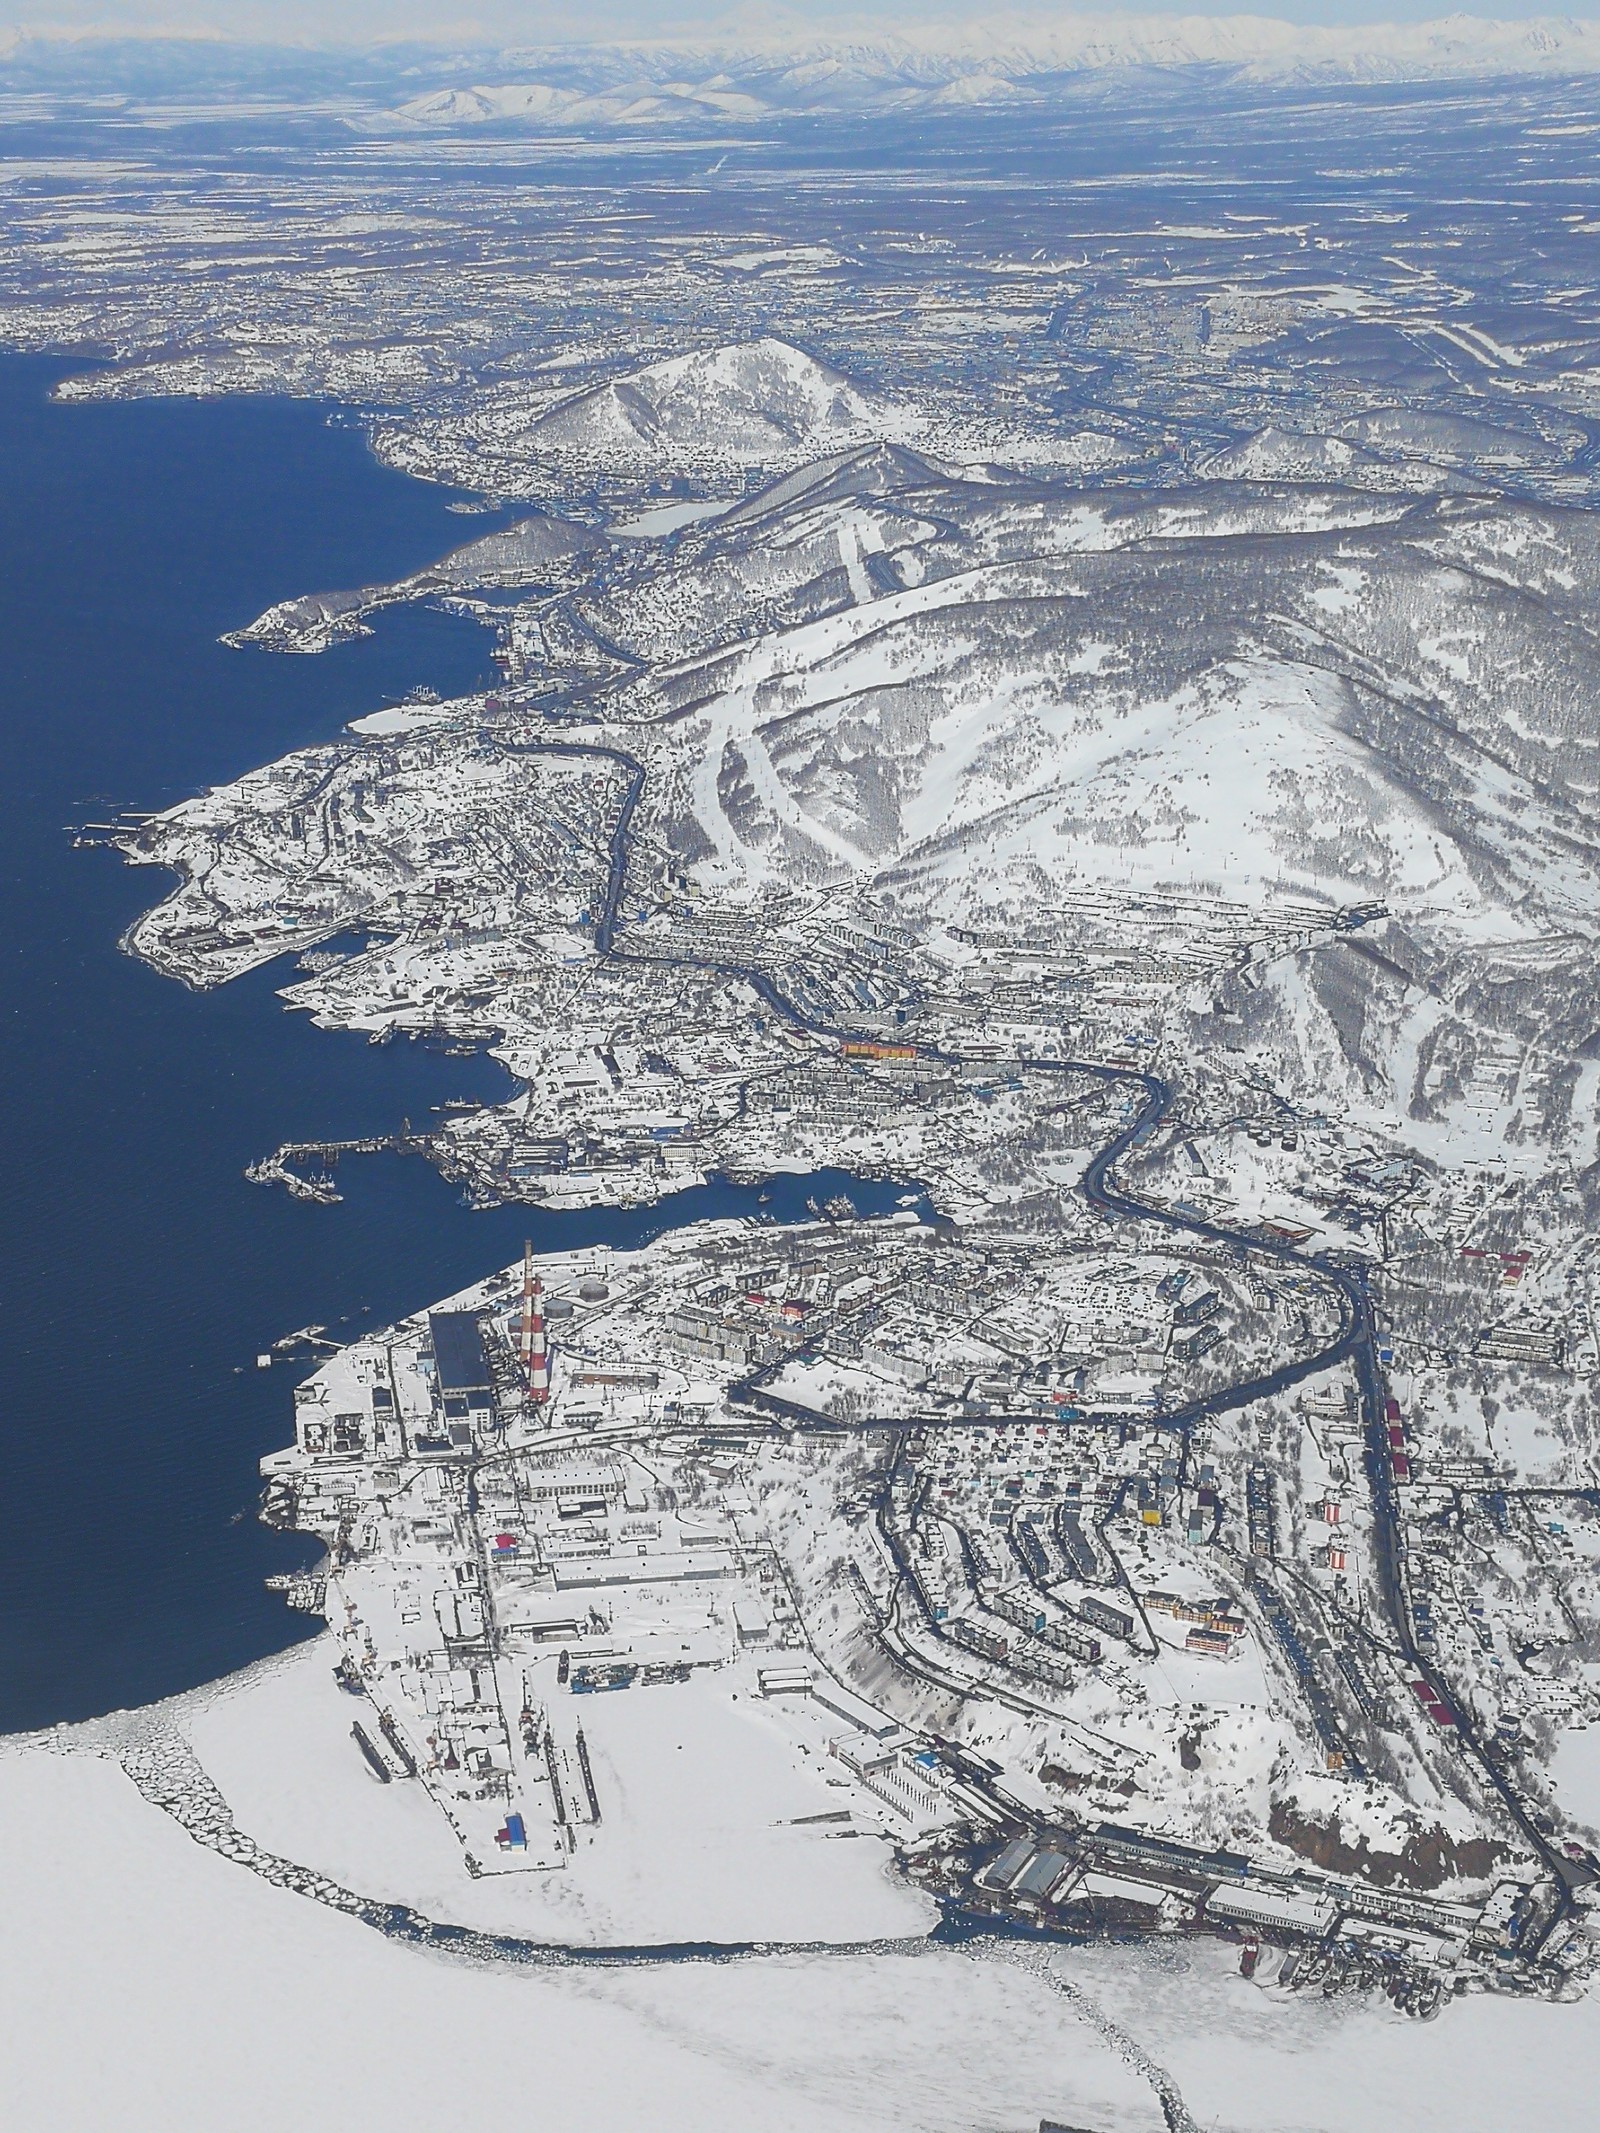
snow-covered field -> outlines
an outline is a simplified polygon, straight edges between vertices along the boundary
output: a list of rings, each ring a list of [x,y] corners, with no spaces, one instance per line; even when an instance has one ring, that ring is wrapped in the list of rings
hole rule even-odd
[[[1593,1830],[1600,1830],[1600,1725],[1592,1724],[1570,1730],[1563,1735],[1551,1760],[1552,1787],[1565,1812],[1575,1820]]]
[[[1109,2017],[1128,2028],[1178,2085],[1196,2126],[1234,2133],[1379,2133],[1386,2127],[1424,2133],[1572,2133],[1593,2124],[1595,2085],[1600,2078],[1600,2005],[1591,1999],[1574,2008],[1501,1999],[1477,2000],[1432,2024],[1407,2024],[1365,2002],[1296,2000],[1238,1977],[1227,1952],[1207,1943],[1073,1951],[1054,1958],[1063,1973],[1090,1993]]]
[[[1033,1958],[954,1951],[535,1972],[451,1960],[391,1941],[203,1849],[138,1793],[103,1747],[116,1722],[8,1744],[0,1758],[0,1881],[6,1890],[6,1931],[0,1935],[0,2067],[8,2125],[64,2133],[274,2129],[303,2117],[422,2133],[468,2109],[515,2106],[530,2124],[626,2133],[834,2133],[906,2127],[920,2133],[1029,2132],[1042,2115],[1099,2133],[1157,2133],[1164,2120],[1133,2046],[1174,2082],[1195,2126],[1231,2133],[1367,2133],[1392,2122],[1417,2133],[1582,2133],[1600,2073],[1600,2009],[1482,1999],[1434,2024],[1409,2023],[1380,2005],[1297,1999],[1237,1977],[1232,1952],[1205,1941],[1052,1951],[1046,1973]],[[308,1671],[326,1656],[320,1645],[285,1666],[260,1668],[181,1703],[186,1725],[253,1835],[383,1878],[382,1843],[362,1832],[356,1760],[317,1756]]]
[[[557,1972],[470,1965],[395,1942],[198,1846],[95,1747],[117,1731],[115,1723],[9,1744],[0,1756],[0,1876],[8,1907],[0,1947],[0,2070],[8,2124],[36,2133],[117,2126],[119,2133],[254,2133],[305,2117],[419,2133],[471,2111],[508,2107],[539,2128],[579,2122],[593,2133],[709,2133],[756,2126],[777,2133],[1028,2126],[1047,2114],[1114,2133],[1154,2133],[1161,2121],[1148,2083],[1067,2003],[1017,1965],[952,1950]],[[241,1826],[263,1841],[336,1865],[378,1892],[392,1861],[362,1817],[399,1804],[365,1779],[344,1735],[335,1767],[310,1671],[326,1672],[320,1644],[285,1667],[261,1667],[177,1706],[212,1772],[231,1792]],[[429,1843],[423,1808],[404,1842],[413,1865]]]
[[[365,1711],[333,1682],[336,1643],[327,1635],[187,1705],[184,1728],[199,1758],[256,1841],[365,1893],[411,1904],[431,1917],[543,1939],[619,1943],[747,1939],[859,1941],[926,1933],[935,1915],[926,1900],[889,1882],[887,1845],[808,1818],[849,1806],[851,1794],[827,1786],[825,1748],[809,1758],[816,1774],[803,1770],[784,1716],[752,1695],[749,1678],[715,1671],[675,1685],[590,1697],[580,1706],[604,1817],[599,1831],[584,1831],[569,1866],[557,1873],[499,1873],[472,1881],[462,1871],[460,1845],[432,1800],[415,1783],[378,1788],[350,1743],[350,1720]]]

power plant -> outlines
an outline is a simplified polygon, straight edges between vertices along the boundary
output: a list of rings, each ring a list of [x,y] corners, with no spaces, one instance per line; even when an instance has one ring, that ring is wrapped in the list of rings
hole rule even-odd
[[[534,1271],[531,1242],[525,1243],[522,1309],[519,1337],[519,1354],[526,1390],[526,1399],[530,1404],[541,1405],[548,1401],[550,1392],[550,1364],[542,1300],[542,1283]]]

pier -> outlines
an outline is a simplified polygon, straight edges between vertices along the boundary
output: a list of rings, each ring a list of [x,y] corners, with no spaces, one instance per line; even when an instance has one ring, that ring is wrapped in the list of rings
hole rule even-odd
[[[408,1123],[399,1134],[326,1141],[295,1141],[282,1143],[272,1154],[247,1165],[243,1175],[253,1183],[283,1186],[292,1197],[322,1205],[336,1205],[343,1199],[333,1179],[333,1170],[342,1156],[355,1155],[428,1153],[432,1144],[429,1136],[411,1133]]]

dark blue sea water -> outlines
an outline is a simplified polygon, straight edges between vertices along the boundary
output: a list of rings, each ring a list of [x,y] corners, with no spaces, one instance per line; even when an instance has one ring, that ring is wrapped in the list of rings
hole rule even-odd
[[[312,659],[225,650],[216,638],[291,593],[369,583],[409,571],[494,522],[448,512],[449,494],[380,470],[355,432],[308,404],[260,400],[55,406],[47,396],[66,363],[0,356],[0,1031],[0,1730],[78,1718],[194,1686],[296,1640],[314,1627],[261,1588],[263,1575],[308,1559],[307,1544],[256,1524],[257,1460],[289,1437],[292,1370],[250,1367],[272,1340],[313,1320],[349,1330],[403,1314],[514,1256],[525,1233],[547,1248],[637,1241],[677,1221],[753,1209],[755,1194],[713,1185],[648,1214],[541,1217],[517,1210],[470,1214],[423,1164],[386,1157],[344,1167],[341,1207],[312,1208],[243,1181],[243,1165],[285,1138],[384,1131],[446,1099],[506,1086],[492,1063],[329,1035],[281,1009],[273,969],[210,996],[194,996],[118,952],[123,929],[161,890],[165,877],[71,845],[65,828],[112,805],[160,806],[308,742],[423,681],[446,693],[490,681],[485,634],[459,617],[390,613],[375,637]],[[778,1181],[770,1211],[798,1215],[811,1184]]]

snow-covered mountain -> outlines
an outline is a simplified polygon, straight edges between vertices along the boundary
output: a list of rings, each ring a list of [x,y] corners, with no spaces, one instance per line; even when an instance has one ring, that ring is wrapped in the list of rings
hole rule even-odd
[[[470,465],[481,480],[488,471],[498,494],[541,496],[601,477],[633,479],[679,474],[736,482],[749,467],[776,472],[865,439],[910,436],[921,426],[915,411],[857,384],[826,362],[777,336],[766,336],[685,353],[614,373],[571,362],[491,387],[459,410],[425,423],[410,422],[378,438],[379,454],[412,472],[450,479],[452,467]]]
[[[782,564],[804,563],[784,627],[644,669],[602,708],[665,725],[659,803],[724,888],[741,877],[894,878],[897,897],[925,922],[971,922],[976,905],[1025,905],[1047,876],[1341,905],[1377,898],[1456,938],[1522,926],[1526,911],[1590,926],[1600,917],[1589,696],[1598,648],[1582,600],[1559,581],[1597,582],[1590,520],[1491,502],[1446,502],[1228,485],[1110,500],[1040,482],[977,490],[936,480],[884,503],[833,499],[819,510],[710,532],[666,574],[680,644],[717,578],[772,619]],[[587,603],[598,634],[644,649],[640,598],[621,592]]]
[[[1592,73],[1600,69],[1600,25],[1563,16],[1506,22],[1458,14],[1424,23],[1335,26],[1289,23],[1260,16],[1108,15],[1074,11],[1044,16],[1006,13],[967,23],[862,31],[543,47],[499,55],[470,86],[453,85],[409,97],[394,114],[405,125],[434,128],[522,122],[561,127],[755,121],[781,114],[961,109],[1076,98],[1095,85],[1159,81],[1167,93],[1202,88],[1219,74],[1257,84],[1366,83]]]
[[[1130,92],[1168,100],[1213,94],[1220,82],[1267,86],[1578,76],[1600,71],[1600,24],[1560,15],[1510,22],[1457,13],[1424,23],[1299,24],[1259,15],[1135,14],[1028,8],[930,22],[832,19],[731,22],[699,34],[621,39],[574,22],[562,42],[507,46],[489,20],[422,43],[385,42],[363,48],[338,26],[283,46],[224,34],[144,34],[124,24],[72,31],[44,26],[0,30],[0,90],[32,96],[115,96],[148,113],[166,104],[221,112],[244,104],[335,113],[361,129],[443,131],[490,125],[578,131],[682,126],[736,128],[792,115],[930,113],[1096,101]]]
[[[667,359],[564,401],[532,422],[525,436],[534,451],[597,453],[624,460],[710,439],[726,457],[761,461],[775,451],[818,450],[871,429],[877,409],[874,402],[835,369],[781,340],[770,338]]]
[[[1600,538],[1593,513],[1497,494],[1483,473],[1541,448],[1533,429],[1432,421],[1396,410],[1348,438],[1265,434],[1183,484],[1093,486],[1058,471],[957,465],[882,436],[828,452],[663,538],[617,541],[598,570],[596,536],[548,521],[470,546],[410,580],[360,596],[363,608],[402,598],[528,587],[519,602],[485,601],[512,691],[563,704],[568,729],[646,765],[636,827],[711,908],[747,913],[795,895],[879,913],[914,941],[1049,933],[1065,900],[1151,896],[1254,912],[1265,928],[1341,926],[1351,910],[1387,913],[1382,930],[1322,952],[1310,974],[1277,964],[1223,1010],[1251,1017],[1287,1085],[1336,1089],[1427,1125],[1437,1086],[1470,1079],[1475,1049],[1518,1032],[1554,1062],[1528,1132],[1553,1143],[1600,1011],[1594,956],[1600,929]],[[672,456],[693,434],[762,451],[853,431],[871,405],[846,379],[787,344],[763,341],[683,356],[558,401],[533,426],[592,462]],[[204,848],[208,899],[232,866],[234,797],[224,792],[164,830],[160,857],[186,871]],[[350,600],[314,598],[256,624],[257,641],[314,650],[359,620]],[[191,953],[194,917],[180,890],[157,920]],[[441,777],[456,745],[447,719],[431,731]],[[458,732],[463,752],[478,745],[475,715]]]

